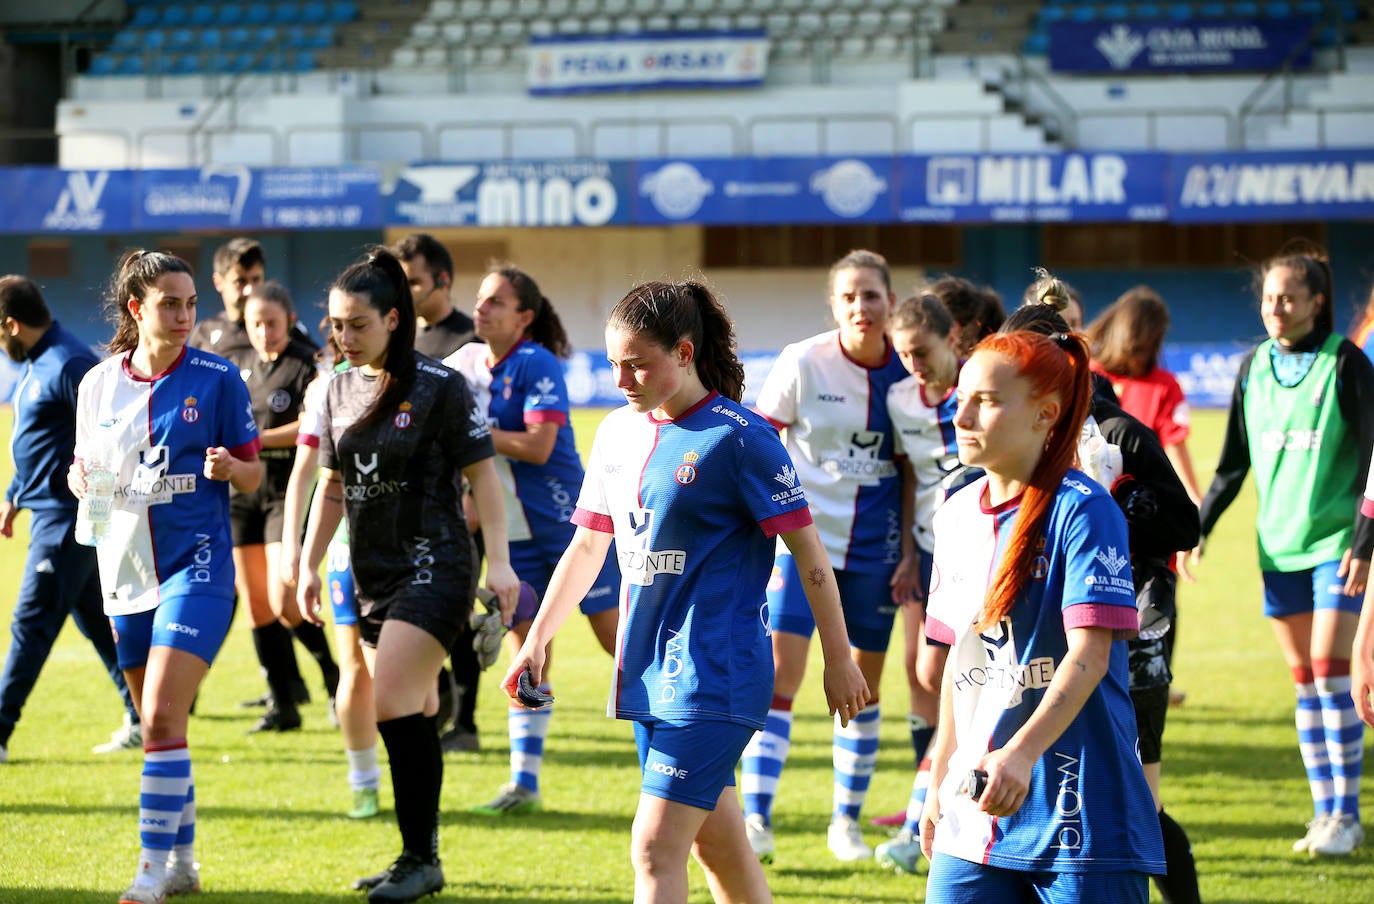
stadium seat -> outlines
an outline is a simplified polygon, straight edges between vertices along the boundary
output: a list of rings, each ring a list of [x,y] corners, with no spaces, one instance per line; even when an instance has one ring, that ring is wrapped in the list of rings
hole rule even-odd
[[[242,23],[244,19],[244,10],[241,5],[232,3],[218,5],[215,22],[221,26],[233,26]]]
[[[553,21],[549,19],[537,18],[529,21],[529,32],[531,36],[542,37],[547,37],[556,33],[556,27]]]
[[[172,28],[186,25],[189,20],[189,10],[187,6],[179,3],[165,6],[162,11],[161,18],[162,26]]]
[[[433,0],[424,18],[435,20],[442,20],[451,18],[457,13],[457,5],[456,0]]]
[[[1325,11],[1325,4],[1320,0],[1301,0],[1295,6],[1296,12],[1300,14],[1320,18]]]
[[[1089,22],[1097,20],[1098,16],[1098,11],[1096,7],[1092,6],[1074,6],[1069,14],[1070,20],[1076,22]]]
[[[280,38],[280,30],[275,26],[268,25],[262,26],[252,31],[254,41],[260,46],[264,47],[277,44]]]
[[[196,5],[192,10],[188,20],[189,25],[195,27],[204,27],[213,24],[216,18],[217,12],[217,8],[216,4],[206,3]]]
[[[166,44],[166,33],[157,29],[142,32],[142,38],[141,47],[146,49],[155,50],[161,49]]]
[[[142,54],[135,54],[124,55],[118,61],[116,72],[117,75],[129,76],[140,76],[146,73]]]
[[[1069,17],[1069,9],[1064,6],[1047,4],[1041,9],[1040,16],[1040,22],[1045,23],[1060,22],[1067,21]]]
[[[1253,0],[1240,0],[1240,2],[1235,2],[1230,5],[1229,13],[1234,16],[1244,18],[1253,18],[1259,16],[1259,4]]]
[[[514,11],[514,6],[511,0],[489,0],[486,15],[491,18],[496,19],[503,19],[512,15]]]
[[[278,3],[273,6],[272,21],[280,26],[300,22],[302,13],[299,4],[292,2]]]
[[[196,33],[200,49],[213,50],[218,49],[223,42],[223,33],[220,29],[213,27],[199,29]]]
[[[288,57],[288,70],[299,73],[312,71],[319,67],[313,51],[307,49],[293,51]]]
[[[114,51],[127,52],[136,51],[142,47],[142,33],[131,29],[125,29],[116,33],[109,48]]]
[[[250,25],[264,25],[271,21],[272,17],[272,8],[269,4],[259,2],[257,3],[252,3],[246,7],[243,19],[244,23]]]
[[[326,3],[313,0],[313,2],[306,2],[301,7],[301,22],[308,24],[319,24],[328,21],[329,15],[329,9]]]
[[[1194,15],[1192,4],[1187,3],[1171,3],[1167,9],[1167,15],[1169,19],[1176,21],[1188,21],[1192,19]]]
[[[461,19],[470,20],[480,18],[484,15],[484,7],[483,0],[461,0],[457,8],[457,14]]]
[[[1222,18],[1228,16],[1228,11],[1226,3],[1222,2],[1202,2],[1196,8],[1196,14],[1202,18]]]
[[[1273,18],[1281,18],[1293,16],[1294,10],[1292,5],[1284,0],[1270,0],[1270,2],[1266,2],[1264,6],[1264,15]]]
[[[1159,3],[1137,3],[1133,9],[1134,18],[1141,21],[1157,20],[1163,18],[1163,13]]]
[[[461,44],[467,36],[467,24],[460,21],[450,21],[442,24],[440,31],[445,42],[452,44]],[[542,34],[552,34],[552,23],[545,21],[549,31],[536,32]],[[530,23],[531,33],[535,33],[536,20]]]
[[[111,76],[116,74],[119,57],[109,53],[100,53],[92,59],[86,74],[92,76]]]
[[[142,6],[137,9],[128,23],[129,27],[139,29],[145,29],[155,27],[161,20],[161,11],[158,7]]]
[[[1023,52],[1027,55],[1044,56],[1048,51],[1048,36],[1043,30],[1036,30],[1029,33],[1023,45]],[[1046,7],[1047,10],[1052,7]]]
[[[168,70],[172,75],[193,75],[201,72],[200,54],[196,53],[183,53],[171,57]]]
[[[1123,21],[1131,18],[1131,13],[1128,7],[1123,3],[1112,3],[1103,7],[1101,11],[1101,18],[1108,21]]]
[[[251,30],[245,26],[236,26],[225,31],[223,45],[228,49],[238,49],[247,48],[253,45],[254,41]]]
[[[330,4],[329,13],[329,21],[335,23],[350,22],[358,18],[359,12],[357,4],[349,0],[335,0]]]
[[[183,51],[195,47],[198,42],[199,31],[187,28],[179,28],[171,31],[168,35],[166,45],[170,50]]]

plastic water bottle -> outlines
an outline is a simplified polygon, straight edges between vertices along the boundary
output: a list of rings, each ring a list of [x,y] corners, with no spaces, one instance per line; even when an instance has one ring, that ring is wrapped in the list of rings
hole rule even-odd
[[[91,462],[86,465],[85,475],[86,491],[79,501],[75,529],[75,539],[80,544],[95,547],[108,535],[115,488],[116,474],[103,463]]]

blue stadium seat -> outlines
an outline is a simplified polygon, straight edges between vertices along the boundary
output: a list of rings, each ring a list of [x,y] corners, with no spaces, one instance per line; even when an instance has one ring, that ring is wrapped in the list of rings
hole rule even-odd
[[[317,62],[315,54],[310,50],[298,50],[291,54],[289,60],[289,71],[300,72],[314,71],[317,67]]]
[[[1197,15],[1201,18],[1222,18],[1228,15],[1227,5],[1223,2],[1216,2],[1204,2],[1199,4],[1196,9]]]
[[[123,29],[115,34],[110,46],[111,50],[125,52],[138,50],[142,45],[142,33],[131,29]]]
[[[101,53],[92,59],[86,74],[92,76],[110,76],[116,74],[119,57],[109,53]]]
[[[1139,3],[1135,5],[1134,12],[1134,17],[1138,20],[1145,21],[1163,19],[1163,14],[1162,9],[1158,3]]]
[[[1028,35],[1023,45],[1023,52],[1027,55],[1045,55],[1048,51],[1048,35],[1042,30],[1035,30]],[[1046,10],[1052,7],[1047,6]]]
[[[1325,4],[1320,0],[1301,0],[1295,6],[1295,10],[1300,14],[1320,18],[1324,12]]]
[[[256,54],[250,51],[244,51],[229,56],[226,61],[224,71],[230,73],[234,74],[252,71],[256,63]]]
[[[115,74],[126,76],[140,76],[145,74],[145,68],[142,54],[129,54],[119,58]]]
[[[258,45],[265,47],[269,45],[274,45],[278,43],[280,39],[280,31],[276,26],[263,26],[253,30],[254,39]]]
[[[335,23],[351,22],[359,17],[358,5],[350,0],[335,0],[330,4],[329,13],[329,21]]]
[[[166,42],[166,33],[160,30],[155,29],[143,33],[141,45],[144,49],[158,50],[162,48]]]
[[[1271,2],[1266,2],[1264,6],[1264,15],[1273,18],[1280,18],[1292,16],[1294,12],[1292,5],[1284,0],[1271,0]]]
[[[231,26],[240,24],[243,20],[244,16],[244,12],[243,7],[235,3],[227,3],[218,6],[215,22],[222,26]]]
[[[198,30],[200,48],[207,50],[216,50],[223,44],[223,33],[219,28],[213,27],[209,27]]]
[[[1167,9],[1167,15],[1169,19],[1176,21],[1189,21],[1194,17],[1193,6],[1188,3],[1171,3]]]
[[[255,72],[275,72],[285,69],[286,61],[284,53],[279,50],[270,50],[259,55],[252,68]]]
[[[308,46],[308,32],[305,26],[298,24],[294,24],[283,27],[280,37],[283,45],[288,48],[300,48]]]
[[[326,22],[329,17],[329,8],[327,4],[318,0],[312,0],[312,2],[306,2],[301,7],[301,21],[310,24],[317,24]]]
[[[170,73],[177,75],[190,75],[199,74],[202,70],[199,53],[185,53],[172,57],[170,67]]]
[[[224,46],[228,49],[246,48],[253,45],[254,41],[251,29],[244,26],[237,26],[227,30],[224,34]]]
[[[197,46],[199,31],[187,28],[173,29],[168,35],[166,45],[170,50],[186,50]]]
[[[1078,22],[1088,22],[1095,21],[1098,17],[1098,12],[1096,6],[1074,6],[1070,12],[1069,17],[1071,21]]]
[[[272,7],[265,3],[252,3],[245,9],[243,21],[247,24],[252,25],[264,25],[270,22],[272,18]]]
[[[129,27],[143,29],[155,27],[161,19],[161,8],[150,6],[142,6],[137,9],[128,23]]]
[[[301,20],[302,13],[299,4],[292,2],[276,3],[273,8],[273,17],[272,21],[280,25],[295,23]]]
[[[1123,3],[1112,3],[1105,6],[1101,9],[1101,18],[1110,21],[1123,21],[1131,18],[1131,14],[1129,8]]]
[[[1230,13],[1234,16],[1244,18],[1253,18],[1259,16],[1259,4],[1253,0],[1238,0],[1238,2],[1233,2],[1230,7]]]
[[[211,3],[202,3],[195,6],[191,12],[188,20],[190,25],[197,27],[204,27],[214,23],[218,13],[218,5]]]
[[[308,32],[308,46],[314,49],[328,48],[333,46],[335,42],[335,26],[326,24],[311,28]]]
[[[178,27],[186,25],[189,20],[189,11],[188,6],[177,3],[165,6],[162,11],[161,24],[165,27]]]
[[[1040,16],[1041,23],[1062,22],[1067,20],[1069,16],[1069,8],[1065,6],[1055,5],[1047,5],[1042,8]]]

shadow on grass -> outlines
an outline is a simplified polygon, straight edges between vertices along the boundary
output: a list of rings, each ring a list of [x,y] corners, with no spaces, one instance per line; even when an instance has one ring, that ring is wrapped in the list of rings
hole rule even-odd
[[[512,894],[508,888],[480,883],[465,883],[461,886],[449,886],[438,898],[428,899],[442,904],[446,898],[453,900],[501,901],[505,904],[545,904],[558,901],[578,902],[582,904],[623,904],[624,895],[587,893],[586,888],[549,886],[541,889],[537,895],[522,893]],[[291,904],[308,901],[315,904],[359,904],[365,900],[358,892],[352,890],[337,893],[248,891],[219,891],[213,888],[207,888],[194,899],[207,904],[218,902],[235,902],[239,904]],[[27,904],[108,904],[118,893],[108,889],[98,891],[78,889],[34,889],[0,886],[0,901],[23,902]]]

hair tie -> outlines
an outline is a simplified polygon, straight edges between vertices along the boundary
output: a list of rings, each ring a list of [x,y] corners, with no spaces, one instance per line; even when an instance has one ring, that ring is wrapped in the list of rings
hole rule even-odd
[[[1071,338],[1068,334],[1061,332],[1056,332],[1049,337],[1055,344],[1063,350],[1068,351],[1071,347],[1073,343]]]

